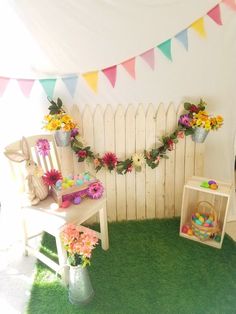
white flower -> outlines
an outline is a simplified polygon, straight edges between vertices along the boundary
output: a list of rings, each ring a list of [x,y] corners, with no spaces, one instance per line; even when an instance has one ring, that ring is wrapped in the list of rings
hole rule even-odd
[[[134,166],[136,171],[141,171],[142,165],[145,164],[145,159],[143,153],[136,153],[132,155],[133,166]]]

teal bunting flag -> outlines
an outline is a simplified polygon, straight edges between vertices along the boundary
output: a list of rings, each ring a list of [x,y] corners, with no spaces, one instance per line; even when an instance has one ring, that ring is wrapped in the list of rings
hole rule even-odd
[[[159,45],[157,46],[161,51],[168,59],[172,61],[171,48],[171,39],[169,39]]]
[[[56,82],[56,79],[40,79],[39,81],[41,84],[47,96],[52,99],[53,97],[54,90]]]
[[[62,78],[62,80],[66,86],[71,96],[72,97],[73,97],[76,89],[77,83],[77,81],[78,77],[76,76],[70,76],[72,77],[68,77]]]
[[[183,45],[186,50],[188,50],[188,38],[187,29],[186,29],[182,31],[175,36],[176,39]]]

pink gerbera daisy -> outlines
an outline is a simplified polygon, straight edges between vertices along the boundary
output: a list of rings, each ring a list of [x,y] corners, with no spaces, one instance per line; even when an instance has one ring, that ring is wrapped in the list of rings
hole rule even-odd
[[[107,152],[102,158],[103,163],[107,166],[109,170],[113,170],[114,168],[117,164],[118,159],[117,158],[115,154],[111,152]]]
[[[46,172],[44,176],[42,177],[45,184],[49,186],[51,186],[55,185],[58,180],[62,180],[62,174],[57,170],[53,169],[51,170]]]

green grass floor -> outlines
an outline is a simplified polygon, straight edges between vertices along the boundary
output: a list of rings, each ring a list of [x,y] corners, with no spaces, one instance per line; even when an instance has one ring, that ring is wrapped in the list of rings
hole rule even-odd
[[[67,289],[60,284],[54,273],[41,263],[37,261],[35,279],[32,289],[31,299],[28,304],[26,313],[35,314],[69,314],[84,313],[115,314],[142,313],[149,314],[153,313],[190,314],[211,314],[236,313],[236,244],[226,235],[221,249],[217,249],[183,238],[179,237],[179,219],[161,220],[136,221],[109,224],[110,249],[104,252],[99,245],[94,251],[89,272],[93,287],[95,291],[95,296],[91,303],[83,307],[78,307],[69,303]],[[42,245],[44,249],[55,252],[55,244],[52,237],[45,234]]]

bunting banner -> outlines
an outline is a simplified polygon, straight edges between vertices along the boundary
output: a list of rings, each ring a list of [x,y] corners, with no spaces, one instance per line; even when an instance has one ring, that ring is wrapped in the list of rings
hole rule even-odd
[[[236,0],[223,0],[212,8],[203,16],[194,21],[186,28],[180,31],[171,38],[168,39],[147,50],[136,56],[134,56],[118,64],[99,70],[92,71],[87,73],[83,73],[70,75],[65,75],[65,77],[61,77],[40,79],[30,79],[18,78],[0,77],[0,96],[2,96],[6,89],[10,80],[14,79],[17,80],[19,87],[25,97],[29,97],[32,89],[36,80],[38,80],[47,96],[53,98],[55,86],[58,79],[62,80],[70,95],[74,97],[78,79],[79,76],[83,78],[89,87],[93,92],[97,93],[98,89],[98,84],[99,74],[103,73],[113,88],[115,87],[117,78],[117,67],[122,66],[131,78],[135,80],[136,78],[136,61],[139,56],[153,71],[155,68],[155,49],[158,49],[169,61],[173,61],[172,42],[173,39],[177,40],[183,47],[188,52],[189,45],[188,41],[189,31],[191,29],[198,34],[200,38],[206,38],[207,34],[205,29],[205,25],[204,21],[206,17],[210,18],[215,24],[219,26],[223,25],[221,14],[221,5],[224,5],[236,12]]]

